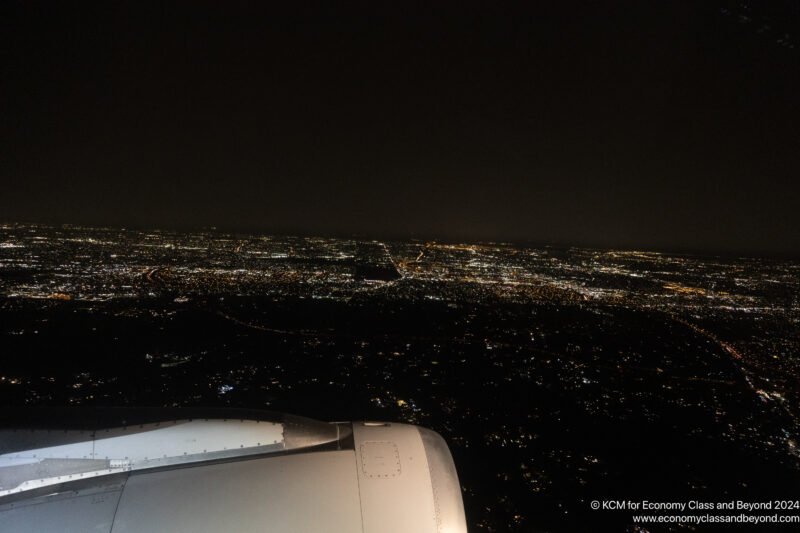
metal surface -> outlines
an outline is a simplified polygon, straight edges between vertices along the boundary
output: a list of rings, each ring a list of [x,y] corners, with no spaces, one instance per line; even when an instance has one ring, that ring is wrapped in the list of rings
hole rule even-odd
[[[11,533],[81,533],[92,532],[103,533],[111,530],[115,512],[124,484],[114,480],[113,483],[98,482],[91,487],[31,498],[22,501],[0,505],[0,531]]]
[[[352,450],[282,456],[130,476],[122,495],[112,531],[118,533],[165,531],[201,533],[234,532],[361,532],[361,521],[357,482]]]
[[[353,423],[353,427],[364,533],[438,533],[432,487],[425,449],[416,427],[402,424],[377,424]]]
[[[0,445],[0,497],[0,531],[131,533],[157,531],[213,532],[222,531],[319,532],[334,533],[466,533],[466,527],[458,477],[446,443],[437,433],[411,425],[375,422],[329,424],[286,415],[266,420],[219,419],[178,420],[88,431],[0,430],[0,434],[15,436]]]
[[[417,427],[427,456],[434,502],[438,533],[466,533],[467,529],[461,488],[455,466],[449,448],[444,440],[438,433],[421,427]]]
[[[66,480],[76,480],[128,471],[211,460],[236,455],[241,456],[284,450],[283,426],[272,422],[224,419],[220,420],[186,420],[108,429],[92,432],[57,432],[68,444],[18,450],[0,455],[0,496],[17,493],[59,483]],[[32,430],[24,433],[26,439],[34,441],[38,432],[44,441],[52,441],[51,430]]]

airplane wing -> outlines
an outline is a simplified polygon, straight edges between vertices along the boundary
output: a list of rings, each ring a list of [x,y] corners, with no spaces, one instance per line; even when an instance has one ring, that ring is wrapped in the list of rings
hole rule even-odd
[[[163,531],[208,532],[261,532],[462,533],[467,531],[457,472],[445,441],[435,432],[413,425],[377,422],[325,423],[295,416],[258,411],[213,412],[152,410],[146,411],[111,410],[78,423],[70,410],[55,416],[26,416],[24,421],[0,417],[0,532],[101,532],[118,533]]]

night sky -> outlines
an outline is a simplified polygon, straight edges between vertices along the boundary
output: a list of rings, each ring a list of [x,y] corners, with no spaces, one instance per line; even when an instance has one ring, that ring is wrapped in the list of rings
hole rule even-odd
[[[800,9],[795,2],[765,2],[755,11],[743,2],[671,2],[553,2],[516,8],[509,3],[365,2],[362,6],[275,11],[262,5],[227,2],[104,3],[2,2],[0,16],[0,220],[171,228],[209,227],[284,233],[510,241],[683,250],[800,253]]]

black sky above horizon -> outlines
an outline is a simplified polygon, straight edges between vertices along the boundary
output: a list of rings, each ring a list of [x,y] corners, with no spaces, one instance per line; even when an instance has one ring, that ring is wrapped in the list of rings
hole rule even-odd
[[[534,241],[608,246],[786,253],[800,252],[800,55],[795,41],[800,12],[792,1],[766,3],[755,11],[742,2],[557,2],[553,5],[383,3],[277,11],[257,3],[101,3],[94,6],[9,1],[0,8],[2,95],[0,220],[176,227],[212,226],[282,232],[439,237],[449,239]]]

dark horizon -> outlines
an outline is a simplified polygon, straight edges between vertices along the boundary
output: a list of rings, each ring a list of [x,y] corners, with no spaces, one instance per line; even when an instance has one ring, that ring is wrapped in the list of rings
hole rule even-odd
[[[482,4],[425,7],[360,6],[279,12],[251,4],[53,5],[8,2],[0,14],[0,66],[3,102],[0,219],[120,226],[190,228],[209,226],[295,234],[409,236],[450,240],[555,243],[581,246],[783,256],[800,255],[800,79],[798,38],[800,7],[784,0],[754,7],[724,0],[713,3],[505,6]]]
[[[800,252],[793,251],[781,252],[766,252],[754,250],[671,248],[626,245],[622,244],[616,245],[600,246],[589,243],[558,241],[507,239],[484,239],[426,234],[389,234],[385,233],[304,231],[281,228],[234,227],[222,225],[201,225],[161,226],[134,224],[105,224],[78,222],[63,222],[40,220],[0,220],[0,225],[27,225],[58,229],[69,228],[104,229],[119,231],[159,232],[175,234],[208,232],[218,234],[225,234],[242,238],[266,236],[335,239],[373,240],[391,242],[417,242],[422,243],[494,245],[536,249],[547,248],[558,250],[565,250],[571,248],[586,250],[654,253],[659,254],[677,256],[685,255],[700,258],[749,258],[767,260],[791,260],[800,259]]]

